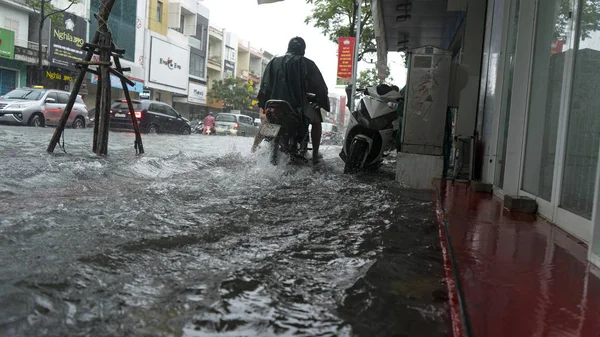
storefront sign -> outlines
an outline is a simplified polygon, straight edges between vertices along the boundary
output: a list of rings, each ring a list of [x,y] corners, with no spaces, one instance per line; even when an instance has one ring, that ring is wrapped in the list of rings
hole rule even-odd
[[[49,54],[49,60],[50,64],[59,67],[69,69],[75,69],[76,61],[82,60],[84,56],[84,52],[81,48],[85,42],[87,34],[87,24],[85,20],[78,16],[65,12],[60,23],[52,25],[51,30]]]
[[[14,32],[11,30],[0,28],[0,58],[14,59]]]
[[[189,65],[189,50],[184,49],[175,45],[159,39],[155,37],[151,37],[151,43],[149,81],[155,83],[180,89],[187,90],[188,85]]]
[[[47,70],[45,74],[46,76],[49,80],[66,81],[71,81],[75,78],[70,74],[65,74],[55,71],[51,70]]]
[[[193,103],[206,104],[207,102],[207,87],[204,85],[197,83],[190,82],[189,84],[188,97],[188,102]]]
[[[135,86],[132,86],[128,84],[127,86],[129,90],[129,91],[141,93],[143,91],[144,83],[138,80],[135,80],[131,78],[128,78],[133,81],[134,85]],[[111,75],[110,76],[111,87],[119,89],[123,89],[121,82],[121,81],[117,76]],[[96,84],[98,81],[98,75],[92,74],[91,81],[92,84]]]
[[[347,85],[351,84],[353,71],[353,64],[355,45],[355,37],[339,37],[338,40],[338,60],[337,81],[337,85]]]

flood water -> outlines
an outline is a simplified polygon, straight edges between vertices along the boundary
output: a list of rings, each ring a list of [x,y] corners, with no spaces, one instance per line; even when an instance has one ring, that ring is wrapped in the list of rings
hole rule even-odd
[[[324,164],[317,172],[308,167],[271,166],[265,146],[256,154],[250,154],[251,138],[155,135],[143,136],[146,155],[136,157],[131,133],[110,133],[109,156],[101,159],[91,152],[92,130],[65,130],[65,154],[58,146],[53,156],[44,152],[55,129],[0,126],[0,336],[449,336],[450,327],[444,296],[441,257],[430,192],[407,191],[393,181],[393,158],[376,174],[349,176],[342,174],[343,164],[338,155],[340,147],[324,146]]]

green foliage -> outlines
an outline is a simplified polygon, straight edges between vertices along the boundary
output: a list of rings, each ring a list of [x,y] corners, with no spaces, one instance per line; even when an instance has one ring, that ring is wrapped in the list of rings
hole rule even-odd
[[[591,33],[594,32],[600,31],[600,0],[584,0],[581,15],[581,33],[580,38],[583,40],[591,38]],[[570,1],[564,1],[559,9],[558,16],[555,23],[555,27],[553,37],[554,40],[559,40],[566,41],[568,32],[567,27],[572,16]]]
[[[233,77],[229,77],[229,78],[217,81],[218,80],[213,81],[213,85],[211,90],[208,94],[208,98],[212,104],[220,101],[224,102],[224,105],[235,110],[244,110],[250,108],[253,104],[254,88],[245,80]]]
[[[391,68],[387,67],[386,74],[386,79],[383,81],[379,80],[378,75],[378,71],[376,67],[373,67],[366,70],[360,71],[357,81],[357,87],[360,88],[365,88],[365,87],[379,84],[384,83],[389,85],[393,85],[393,79],[390,75],[390,69]]]
[[[314,5],[313,13],[304,20],[306,24],[312,23],[315,27],[320,29],[325,36],[335,43],[337,43],[339,37],[356,36],[357,20],[357,15],[358,7],[354,0],[306,0],[307,3]],[[358,60],[361,60],[365,53],[375,51],[376,46],[372,15],[369,0],[363,0],[362,11],[360,47]]]
[[[25,4],[31,8],[32,8],[35,13],[41,16],[43,11],[43,17],[41,17],[41,23],[43,24],[46,20],[46,19],[50,18],[53,25],[65,25],[62,21],[63,15],[61,14],[72,6],[79,3],[81,0],[69,0],[69,5],[65,8],[57,8],[52,4],[52,0],[25,0]]]

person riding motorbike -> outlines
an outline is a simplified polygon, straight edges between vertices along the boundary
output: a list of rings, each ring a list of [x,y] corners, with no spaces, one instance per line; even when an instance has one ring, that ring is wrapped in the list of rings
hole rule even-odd
[[[293,109],[297,110],[308,120],[312,127],[311,136],[313,151],[313,163],[317,163],[321,157],[319,151],[322,129],[322,114],[307,100],[307,93],[312,93],[316,95],[314,105],[330,112],[330,106],[327,86],[320,71],[314,62],[304,56],[306,47],[305,41],[300,37],[294,37],[289,41],[286,55],[276,57],[269,62],[264,72],[258,95],[259,107],[264,109],[267,101],[272,99],[283,100],[287,101]],[[255,145],[260,142],[260,132],[255,139]],[[257,147],[253,145],[253,152]]]
[[[203,135],[207,135],[208,133],[209,130],[211,133],[214,132],[215,123],[215,119],[212,115],[214,114],[211,112],[209,112],[209,114],[204,120],[204,124]]]

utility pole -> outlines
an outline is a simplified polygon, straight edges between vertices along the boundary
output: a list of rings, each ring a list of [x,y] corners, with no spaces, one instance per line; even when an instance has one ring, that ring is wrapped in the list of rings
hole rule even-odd
[[[356,88],[357,76],[357,70],[359,50],[360,45],[361,27],[362,2],[363,0],[356,0],[358,5],[358,9],[356,23],[356,36],[354,56],[353,61],[352,84],[352,93],[350,98],[350,112],[354,111],[355,103]]]

